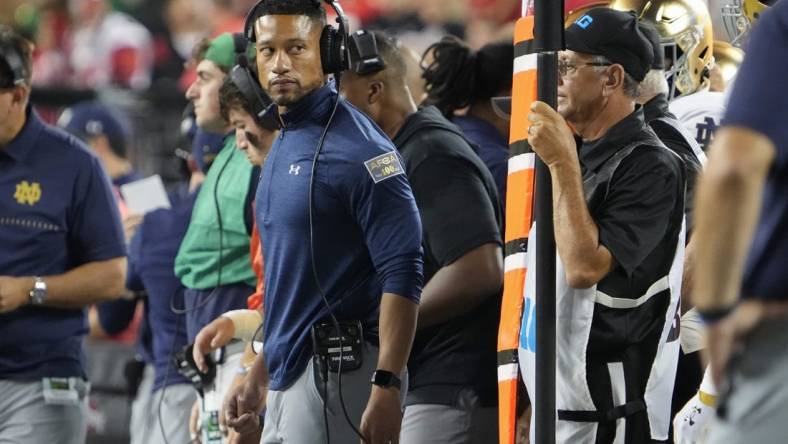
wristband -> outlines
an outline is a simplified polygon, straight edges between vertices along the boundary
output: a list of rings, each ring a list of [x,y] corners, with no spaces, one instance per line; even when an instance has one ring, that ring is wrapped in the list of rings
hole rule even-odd
[[[261,313],[255,310],[233,310],[223,314],[222,316],[228,318],[233,322],[235,329],[234,338],[240,339],[246,341],[251,341],[255,333],[258,329],[263,321]]]
[[[700,402],[705,405],[709,407],[715,407],[717,403],[717,397],[713,395],[707,393],[699,389],[698,393],[698,397]]]
[[[715,308],[706,310],[696,309],[702,321],[706,325],[711,325],[716,323],[723,319],[733,312],[737,306],[737,304],[734,304],[727,307],[721,308]]]

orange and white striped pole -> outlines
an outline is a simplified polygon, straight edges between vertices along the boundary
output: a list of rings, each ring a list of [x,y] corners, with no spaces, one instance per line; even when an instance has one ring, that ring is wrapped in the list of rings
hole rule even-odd
[[[524,296],[525,278],[527,270],[527,253],[528,237],[533,221],[533,205],[535,178],[534,155],[528,142],[528,114],[531,103],[537,99],[537,57],[534,48],[534,15],[528,15],[524,4],[523,17],[516,23],[514,40],[515,56],[512,89],[510,140],[510,154],[507,183],[504,276],[504,289],[498,339],[499,440],[500,444],[514,444],[517,424],[518,387],[520,380],[518,357],[518,349]]]
[[[555,444],[555,329],[556,325],[555,288],[555,250],[552,215],[552,190],[548,168],[535,155],[527,141],[529,125],[527,117],[532,103],[538,99],[555,108],[557,99],[557,53],[563,46],[563,0],[523,0],[522,17],[517,23],[515,30],[515,51],[510,134],[510,155],[507,184],[504,291],[498,341],[499,439],[501,444],[513,444],[516,436],[517,418],[518,392],[520,373],[518,354],[527,272],[535,273],[536,307],[532,309],[536,324],[529,323],[529,329],[535,327],[536,379],[536,393],[529,395],[534,401],[534,423],[536,444]],[[528,270],[528,239],[532,232],[535,222],[539,224],[541,233],[536,236],[536,270]]]

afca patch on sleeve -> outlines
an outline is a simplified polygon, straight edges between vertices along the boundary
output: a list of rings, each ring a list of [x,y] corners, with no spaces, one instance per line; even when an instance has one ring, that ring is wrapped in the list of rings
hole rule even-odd
[[[374,182],[377,183],[387,179],[404,173],[404,169],[402,166],[398,156],[394,152],[390,152],[375,157],[364,162],[367,169]]]

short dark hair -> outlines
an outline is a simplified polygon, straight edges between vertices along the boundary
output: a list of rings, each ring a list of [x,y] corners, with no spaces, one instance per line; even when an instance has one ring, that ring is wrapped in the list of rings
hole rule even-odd
[[[220,88],[219,93],[220,112],[225,121],[229,121],[229,114],[231,109],[239,108],[248,113],[254,117],[254,113],[250,102],[249,101],[231,79],[228,75],[224,80]]]
[[[13,84],[15,76],[9,63],[2,54],[7,51],[12,51],[21,61],[24,79],[26,84],[30,86],[32,75],[32,43],[14,31],[9,27],[4,25],[0,25],[0,47],[3,52],[0,52],[0,87],[6,87]]]
[[[250,17],[252,25],[260,17],[268,15],[304,15],[324,25],[327,23],[326,11],[322,6],[322,2],[318,0],[261,0],[252,8]]]

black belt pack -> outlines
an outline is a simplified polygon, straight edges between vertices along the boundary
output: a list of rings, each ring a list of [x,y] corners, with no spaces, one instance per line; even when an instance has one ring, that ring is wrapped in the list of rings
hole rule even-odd
[[[322,366],[327,366],[329,371],[333,373],[338,373],[340,369],[340,358],[342,372],[355,370],[361,367],[363,356],[363,333],[361,321],[341,321],[338,326],[340,331],[337,330],[337,325],[332,322],[326,322],[315,324],[312,328],[312,338],[314,354]]]
[[[192,351],[194,344],[192,343],[186,346],[180,351],[175,354],[174,359],[174,363],[178,372],[190,381],[202,397],[204,392],[210,388],[214,381],[217,372],[216,363],[210,354],[205,355],[206,361],[209,368],[208,373],[203,373],[198,369],[193,357]]]

